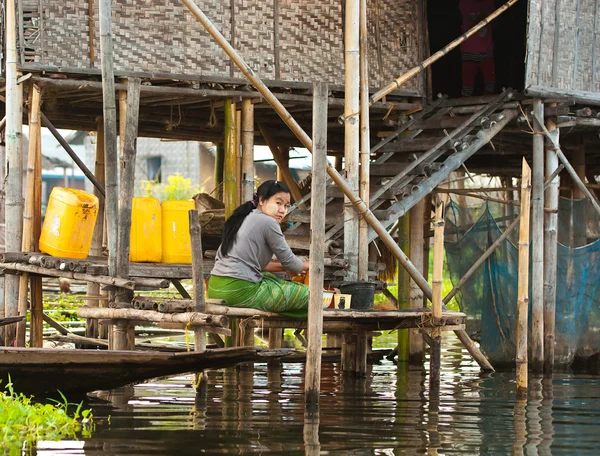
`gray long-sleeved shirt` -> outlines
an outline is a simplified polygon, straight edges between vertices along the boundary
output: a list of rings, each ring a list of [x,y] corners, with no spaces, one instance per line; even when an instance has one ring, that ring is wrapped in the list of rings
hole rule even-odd
[[[260,282],[263,277],[262,272],[272,259],[274,254],[286,269],[294,273],[301,272],[303,264],[301,260],[295,256],[285,240],[279,224],[275,219],[255,209],[245,218],[237,234],[235,242],[226,257],[221,254],[221,247],[217,253],[216,260],[211,275],[236,278],[256,283]]]

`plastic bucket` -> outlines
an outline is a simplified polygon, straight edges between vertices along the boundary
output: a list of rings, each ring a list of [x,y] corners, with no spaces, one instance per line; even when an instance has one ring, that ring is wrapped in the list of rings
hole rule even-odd
[[[368,282],[346,282],[339,286],[341,293],[350,295],[352,296],[350,304],[350,309],[361,310],[368,310],[373,308],[376,283]]]

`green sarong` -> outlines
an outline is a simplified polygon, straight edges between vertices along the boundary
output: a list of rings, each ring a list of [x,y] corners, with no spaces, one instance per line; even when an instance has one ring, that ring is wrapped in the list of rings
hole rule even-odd
[[[263,279],[257,283],[229,277],[224,277],[211,275],[208,284],[208,297],[214,299],[222,299],[226,301],[228,306],[250,308],[278,313],[283,316],[295,318],[306,318],[308,313],[308,285],[283,280],[268,272],[263,274]]]

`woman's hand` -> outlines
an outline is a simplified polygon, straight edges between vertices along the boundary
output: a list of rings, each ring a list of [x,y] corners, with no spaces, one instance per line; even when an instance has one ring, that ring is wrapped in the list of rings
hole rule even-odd
[[[309,260],[303,260],[302,262],[303,264],[301,273],[306,273],[308,271],[309,267]]]

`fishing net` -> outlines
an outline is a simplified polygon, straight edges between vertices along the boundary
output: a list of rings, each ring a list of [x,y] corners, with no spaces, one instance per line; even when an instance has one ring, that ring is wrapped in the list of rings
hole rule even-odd
[[[572,362],[577,350],[585,357],[600,349],[600,312],[598,287],[600,276],[600,242],[597,237],[600,219],[587,200],[573,200],[561,199],[559,205],[557,260],[556,336],[555,359],[558,364],[567,365]],[[518,270],[518,227],[506,238],[456,295],[457,304],[468,316],[467,331],[480,340],[481,346],[493,364],[499,365],[514,363],[516,334]],[[518,214],[518,207],[489,203],[474,207],[464,208],[451,201],[446,212],[446,259],[451,281],[454,285],[501,235]]]

